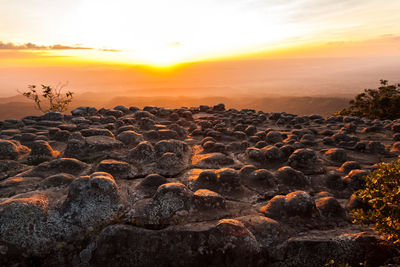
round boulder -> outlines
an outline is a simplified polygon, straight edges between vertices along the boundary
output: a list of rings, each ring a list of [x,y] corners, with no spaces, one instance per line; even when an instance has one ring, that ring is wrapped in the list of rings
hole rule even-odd
[[[321,215],[327,218],[337,219],[341,219],[345,217],[346,216],[346,212],[344,208],[339,203],[336,198],[332,197],[324,197],[320,199],[316,202],[316,206],[319,211],[320,211]]]
[[[230,191],[240,187],[240,178],[238,173],[236,170],[229,168],[224,168],[216,171],[216,175],[219,183],[223,191]]]
[[[3,245],[9,244],[20,249],[22,253],[30,255],[34,254],[47,253],[49,249],[51,249],[52,240],[48,237],[48,229],[46,229],[46,223],[49,205],[47,197],[41,194],[26,198],[20,198],[10,199],[1,203],[0,204],[0,242]],[[2,247],[5,254],[7,251],[7,246]]]
[[[169,176],[178,174],[183,170],[187,167],[186,166],[180,158],[174,153],[170,152],[165,152],[157,161],[157,167],[159,168],[160,174]]]
[[[154,218],[157,220],[170,217],[180,210],[185,209],[189,209],[190,203],[191,203],[192,193],[186,186],[181,183],[165,183],[167,184],[160,185],[156,192],[154,196],[152,205],[153,209],[156,213],[155,216],[158,218]]]
[[[29,152],[29,149],[21,145],[17,142],[13,142],[8,140],[0,140],[0,160],[18,160],[20,156],[24,153]]]
[[[118,187],[113,178],[110,174],[102,172],[96,172],[91,175],[81,177],[73,181],[69,187],[68,195],[62,206],[62,211],[65,219],[71,223],[79,225],[86,228],[90,226],[95,227],[101,224],[108,223],[112,221],[118,213],[120,208],[121,200],[118,189]]]
[[[347,161],[343,163],[339,169],[339,171],[344,172],[342,173],[348,174],[351,170],[356,169],[361,169],[360,163],[359,165],[357,162],[353,161]]]
[[[180,158],[182,158],[189,150],[187,145],[185,142],[178,140],[164,140],[157,142],[154,147],[157,156],[160,156],[167,152],[171,152],[173,153]]]
[[[134,148],[129,151],[128,158],[132,161],[140,163],[149,163],[155,160],[156,155],[155,150],[151,143],[147,141],[142,141]]]
[[[138,172],[137,168],[126,162],[119,161],[111,159],[107,159],[102,161],[101,161],[97,167],[97,171],[101,172],[105,172],[111,174],[113,177],[123,179],[130,179],[135,178],[138,176]]]
[[[48,161],[60,155],[60,152],[58,151],[53,150],[49,143],[46,141],[40,140],[36,140],[38,141],[34,141],[31,147],[31,151],[27,159],[27,160],[29,164],[37,164],[41,163],[45,161]]]
[[[267,133],[266,137],[266,141],[273,144],[280,142],[284,141],[283,140],[281,133],[277,131],[271,131]]]
[[[296,191],[286,195],[285,208],[286,213],[289,217],[296,216],[302,217],[305,218],[310,218],[315,216],[316,210],[316,206],[314,201],[308,193],[303,191]]]
[[[265,156],[264,152],[257,148],[251,147],[246,149],[246,154],[248,157],[250,159],[259,163],[263,163],[265,160]]]
[[[332,148],[325,152],[325,155],[331,160],[335,162],[345,162],[347,159],[347,154],[345,150],[340,148]]]
[[[264,206],[260,208],[260,212],[264,214],[267,217],[275,219],[280,219],[286,216],[285,207],[286,197],[283,195],[276,195]]]
[[[346,185],[343,180],[341,175],[338,173],[331,171],[333,172],[328,172],[325,178],[325,184],[329,189],[336,190],[341,190],[345,189]]]
[[[261,149],[261,150],[264,154],[265,158],[267,162],[275,162],[282,161],[283,157],[284,159],[284,154],[280,149],[279,147],[275,146],[268,146]]]
[[[353,169],[355,170],[351,170],[348,174],[344,179],[344,180],[352,189],[357,190],[362,188],[365,186],[365,182],[363,178],[363,177],[367,175],[368,173],[367,171],[358,169]]]
[[[308,178],[300,171],[296,170],[289,166],[285,166],[278,169],[276,176],[277,176],[277,180],[287,186],[294,187],[303,188],[310,184],[310,182]]]
[[[129,131],[124,131],[117,135],[116,139],[120,141],[126,145],[135,145],[143,141],[144,140],[142,135],[137,133],[136,132],[132,130],[127,130]]]
[[[302,149],[298,149],[295,151],[293,153],[289,158],[288,162],[290,166],[296,169],[307,169],[311,170],[316,168],[318,163],[318,157],[315,151],[311,149],[307,149],[301,148]]]
[[[248,179],[249,175],[253,172],[257,170],[257,168],[253,165],[246,165],[242,167],[239,172],[239,177],[240,177],[242,181]]]
[[[211,191],[207,189],[200,189],[193,193],[193,201],[195,206],[199,209],[222,208],[226,207],[225,206],[225,201],[223,197],[219,194],[215,192]]]
[[[218,190],[218,180],[217,176],[215,172],[210,170],[205,170],[207,171],[202,171],[197,177],[193,177],[189,184],[189,188],[194,191],[198,190],[199,189],[208,189],[214,191]]]
[[[271,188],[275,187],[275,178],[274,174],[269,171],[265,169],[260,169],[250,173],[250,174],[246,180],[250,186],[258,188],[259,187],[262,189],[267,188]]]

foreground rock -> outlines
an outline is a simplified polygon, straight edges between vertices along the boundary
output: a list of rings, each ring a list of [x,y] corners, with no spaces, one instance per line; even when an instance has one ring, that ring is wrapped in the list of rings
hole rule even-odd
[[[354,191],[365,186],[362,178],[375,168],[375,164],[381,161],[393,161],[399,154],[397,122],[385,121],[375,124],[369,120],[350,117],[332,117],[325,119],[317,115],[305,116],[283,113],[266,113],[249,109],[238,111],[220,104],[212,107],[204,106],[192,108],[168,109],[150,106],[144,108],[117,106],[113,109],[100,109],[83,106],[72,111],[72,116],[58,113],[50,113],[40,117],[29,116],[21,120],[10,120],[0,123],[0,266],[277,266],[324,266],[329,260],[354,266],[365,261],[372,266],[383,265],[394,256],[392,249],[384,243],[372,229],[352,224],[350,213],[352,208],[365,208],[367,204],[355,198]]]

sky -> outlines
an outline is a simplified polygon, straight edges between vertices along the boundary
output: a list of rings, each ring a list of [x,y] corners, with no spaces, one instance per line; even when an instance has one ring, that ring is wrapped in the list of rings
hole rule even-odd
[[[400,0],[168,0],[115,0],[111,1],[101,0],[0,0],[0,72],[0,90],[10,90],[21,85],[17,83],[10,85],[5,73],[27,77],[34,81],[38,79],[30,76],[27,68],[50,67],[54,70],[65,67],[85,70],[89,64],[92,68],[119,66],[145,68],[173,68],[182,70],[181,66],[209,62],[231,62],[230,68],[235,65],[250,61],[295,58],[391,58],[400,56]],[[255,70],[247,68],[241,75]],[[75,80],[70,75],[63,80]],[[165,70],[160,70],[161,76],[165,77]],[[207,73],[213,72],[210,68]]]

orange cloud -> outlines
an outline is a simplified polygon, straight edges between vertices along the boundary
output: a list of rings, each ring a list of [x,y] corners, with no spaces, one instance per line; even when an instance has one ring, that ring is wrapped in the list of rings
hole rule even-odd
[[[71,46],[58,44],[46,46],[44,45],[38,45],[30,42],[22,44],[17,44],[10,42],[4,42],[0,41],[0,50],[36,50],[42,50],[46,51],[53,50],[97,50],[107,52],[122,52],[122,50],[113,49],[105,48],[97,49],[89,47],[79,46]]]
[[[113,49],[101,48],[103,49],[98,49],[98,50],[106,52],[123,52],[123,50]]]
[[[0,41],[0,49],[3,50],[76,50],[74,49],[81,50],[90,50],[94,48],[75,46],[69,46],[58,44],[47,46],[39,45],[32,43],[29,42],[24,44],[17,44],[10,42],[7,43],[5,42]]]

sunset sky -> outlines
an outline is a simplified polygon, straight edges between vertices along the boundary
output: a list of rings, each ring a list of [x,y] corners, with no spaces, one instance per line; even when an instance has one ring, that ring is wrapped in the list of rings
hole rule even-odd
[[[68,0],[0,0],[0,71],[7,71],[42,66],[80,66],[89,64],[140,65],[155,68],[164,68],[182,63],[235,61],[288,58],[365,57],[398,57],[400,53],[400,1],[396,0],[197,0],[148,0],[144,1],[130,0]],[[7,78],[0,75],[0,90],[10,85],[4,82]],[[75,80],[72,76],[63,80]]]

